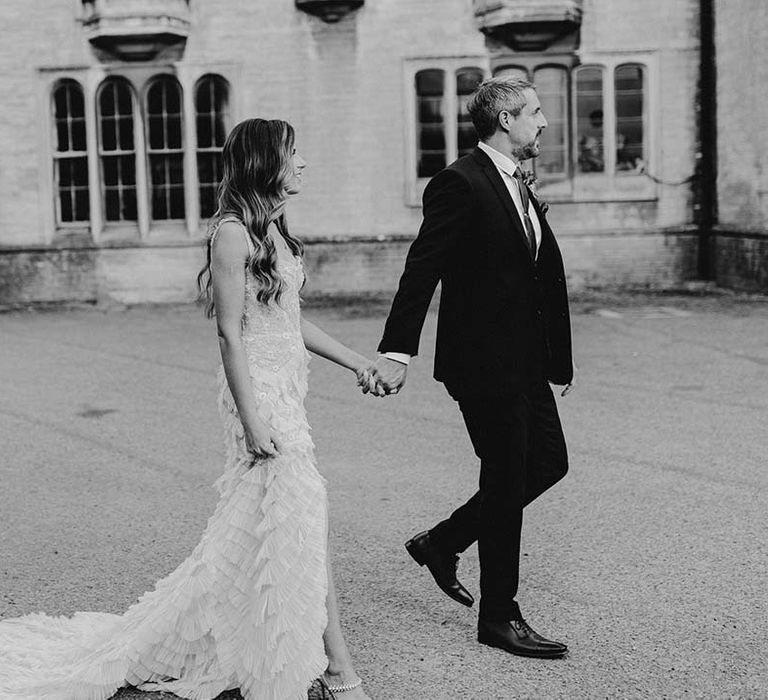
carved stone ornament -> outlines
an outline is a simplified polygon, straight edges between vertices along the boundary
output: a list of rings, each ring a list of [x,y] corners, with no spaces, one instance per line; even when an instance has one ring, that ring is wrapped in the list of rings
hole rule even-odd
[[[189,0],[83,0],[83,23],[88,40],[96,47],[125,60],[149,60],[167,47],[185,44],[189,32],[190,24]]]
[[[565,41],[571,44],[573,49],[577,48],[582,15],[582,0],[474,0],[474,12],[479,30],[489,37],[505,45],[515,51],[543,51],[556,43]]]
[[[297,8],[309,14],[317,16],[326,22],[331,23],[337,22],[351,12],[358,9],[364,5],[364,0],[295,0]]]

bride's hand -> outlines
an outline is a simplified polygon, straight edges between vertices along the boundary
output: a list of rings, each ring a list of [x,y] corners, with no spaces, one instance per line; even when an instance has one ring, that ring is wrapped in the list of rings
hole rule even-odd
[[[277,456],[280,452],[282,447],[280,441],[275,432],[265,421],[260,418],[256,417],[245,427],[245,436],[246,446],[248,450],[254,457],[254,462],[260,459]]]
[[[368,365],[357,367],[355,371],[357,378],[357,384],[361,389],[363,394],[369,393],[376,394],[378,393],[377,383],[374,375],[372,371],[372,363],[368,363]]]

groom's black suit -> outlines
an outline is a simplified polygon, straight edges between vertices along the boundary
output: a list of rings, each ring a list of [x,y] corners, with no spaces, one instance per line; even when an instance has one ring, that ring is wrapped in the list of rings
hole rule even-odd
[[[536,262],[531,256],[521,220],[506,186],[491,159],[479,147],[436,175],[427,185],[423,200],[423,222],[416,240],[412,244],[378,351],[416,355],[423,322],[438,281],[441,285],[434,375],[458,402],[481,465],[480,490],[451,516],[430,531],[431,543],[446,553],[461,552],[478,539],[481,570],[481,619],[509,620],[520,616],[516,601],[522,508],[567,473],[567,453],[557,410],[548,382],[567,385],[572,379],[571,334],[564,269],[558,245],[537,201],[531,196],[541,227],[541,239]]]

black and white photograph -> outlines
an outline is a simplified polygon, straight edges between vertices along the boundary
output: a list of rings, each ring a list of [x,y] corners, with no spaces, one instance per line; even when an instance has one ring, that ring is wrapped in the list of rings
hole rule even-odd
[[[0,700],[768,700],[768,93],[768,2],[764,0],[0,0]]]

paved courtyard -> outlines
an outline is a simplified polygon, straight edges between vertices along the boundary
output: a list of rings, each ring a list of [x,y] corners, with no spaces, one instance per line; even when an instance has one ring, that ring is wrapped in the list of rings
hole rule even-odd
[[[431,377],[435,316],[428,317],[421,355],[413,364],[406,389],[397,397],[375,399],[357,394],[353,375],[314,358],[308,404],[321,469],[329,480],[335,568],[345,628],[360,671],[374,700],[505,700],[513,698],[768,698],[768,593],[768,300],[723,294],[711,296],[638,295],[590,297],[575,304],[574,325],[579,384],[570,396],[558,400],[571,455],[570,476],[526,511],[520,604],[534,627],[569,644],[571,655],[560,661],[525,660],[475,643],[475,614],[444,597],[401,547],[404,540],[446,515],[475,489],[478,467],[455,404]],[[0,314],[0,514],[0,617],[42,610],[61,615],[85,608],[119,612],[184,558],[196,542],[216,501],[211,486],[224,461],[215,401],[216,340],[213,325],[192,307],[20,312]],[[307,316],[361,351],[373,354],[386,311],[380,303],[308,308]],[[461,559],[459,576],[471,591],[478,592],[478,561],[474,546]]]

